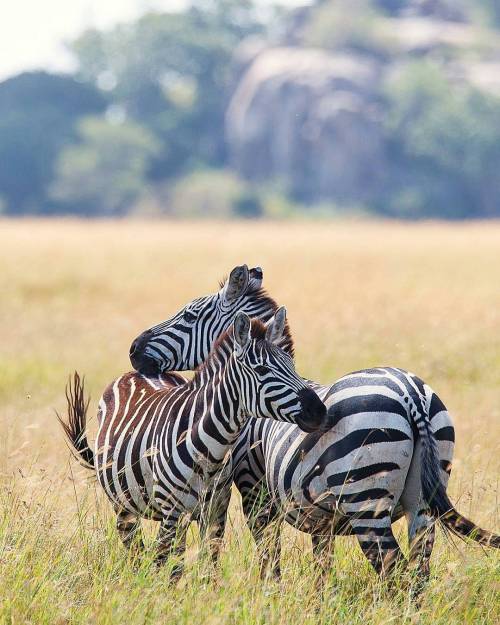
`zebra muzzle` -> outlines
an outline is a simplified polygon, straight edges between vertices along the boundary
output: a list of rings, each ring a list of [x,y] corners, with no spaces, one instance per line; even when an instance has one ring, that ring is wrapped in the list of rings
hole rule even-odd
[[[129,358],[134,369],[140,373],[147,376],[155,376],[161,373],[161,363],[157,360],[145,353],[145,349],[152,336],[151,330],[146,330],[132,342],[129,353]]]
[[[303,389],[298,395],[301,408],[301,412],[296,421],[298,426],[304,431],[309,433],[320,430],[325,431],[329,428],[326,407],[315,392],[310,389]]]

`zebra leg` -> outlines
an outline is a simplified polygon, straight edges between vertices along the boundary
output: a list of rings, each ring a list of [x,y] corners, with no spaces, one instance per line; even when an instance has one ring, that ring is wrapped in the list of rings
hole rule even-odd
[[[138,556],[144,547],[141,531],[140,517],[122,508],[116,508],[117,515],[116,522],[117,531],[124,545],[134,556]]]
[[[179,518],[175,518],[164,516],[160,526],[157,538],[157,550],[155,560],[156,566],[162,566],[169,558],[175,558],[171,573],[171,582],[176,583],[182,575],[184,567],[183,563],[183,559],[186,543],[186,536],[188,524],[179,522]]]
[[[260,566],[260,576],[263,580],[269,573],[275,579],[280,579],[281,575],[280,563],[281,553],[281,544],[280,537],[282,521],[278,508],[273,503],[265,490],[260,489],[259,494],[248,492],[242,495],[243,511],[248,525],[256,544]]]
[[[217,505],[208,507],[208,509],[202,509],[199,519],[199,527],[202,543],[208,547],[213,565],[217,564],[219,559],[227,518],[227,514],[231,492],[230,485],[228,489],[218,495]]]
[[[430,514],[422,498],[421,485],[421,440],[417,439],[410,467],[403,492],[400,499],[406,518],[408,526],[408,536],[410,549],[409,558],[410,567],[412,574],[411,585],[412,594],[416,597],[421,593],[430,575],[430,559],[433,548],[435,536],[435,521]],[[439,449],[442,454],[441,459],[449,470],[449,457],[452,457],[452,448],[449,443],[439,441],[443,446]],[[448,474],[443,470],[441,474],[443,482],[446,486],[448,479]]]
[[[361,549],[375,570],[382,579],[392,576],[399,564],[406,564],[406,560],[393,534],[391,524],[391,517],[388,515],[381,518],[377,518],[367,519],[365,515],[363,518],[354,518],[350,520],[351,527],[359,542]]]
[[[335,536],[332,534],[312,534],[312,543],[313,555],[318,571],[316,582],[317,590],[322,590],[329,574],[334,565],[335,547]]]
[[[280,565],[281,553],[281,543],[280,539],[282,522],[276,516],[270,521],[269,516],[257,517],[252,525],[251,529],[258,551],[260,562],[260,577],[264,580],[269,574],[274,580],[279,580],[281,576],[281,569]]]
[[[414,582],[412,588],[412,593],[415,598],[421,593],[428,581],[430,576],[430,560],[434,546],[435,534],[435,521],[426,508],[420,508],[415,511],[407,512],[408,532],[410,551],[409,558],[410,568],[414,574]]]

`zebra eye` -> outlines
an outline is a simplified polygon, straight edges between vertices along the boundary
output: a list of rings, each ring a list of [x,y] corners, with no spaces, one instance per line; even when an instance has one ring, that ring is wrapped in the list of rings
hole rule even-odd
[[[183,320],[189,323],[193,323],[196,319],[197,318],[196,315],[191,312],[187,311],[186,310],[183,314]]]
[[[269,373],[270,369],[267,367],[263,365],[259,365],[255,367],[255,370],[258,374],[263,376]]]

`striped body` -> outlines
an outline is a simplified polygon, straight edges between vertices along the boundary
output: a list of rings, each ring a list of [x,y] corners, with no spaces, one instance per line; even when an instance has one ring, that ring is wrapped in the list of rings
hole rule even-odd
[[[242,432],[234,451],[234,480],[242,495],[244,511],[249,519],[258,512],[255,501],[267,508],[274,507],[276,516],[284,515],[285,520],[303,531],[315,534],[359,532],[348,520],[368,510],[377,509],[377,519],[363,519],[362,526],[355,520],[354,525],[364,528],[376,527],[384,516],[395,519],[405,512],[412,514],[418,513],[420,463],[417,426],[412,412],[429,422],[438,443],[443,483],[447,483],[453,454],[454,432],[450,417],[443,404],[430,388],[410,373],[395,368],[378,368],[348,374],[330,386],[313,385],[333,420],[333,427],[324,434],[306,434],[294,425],[251,420]]]
[[[158,543],[158,560],[162,561],[176,551],[183,553],[187,521],[200,519],[202,534],[208,534],[214,526],[213,538],[218,540],[222,537],[229,500],[232,475],[229,452],[250,415],[300,424],[310,431],[329,427],[325,406],[318,397],[296,373],[290,355],[278,346],[282,341],[286,322],[284,309],[279,309],[267,328],[259,321],[252,322],[246,314],[238,313],[232,327],[219,338],[206,361],[196,372],[192,380],[187,381],[175,374],[150,378],[134,372],[121,376],[106,389],[99,404],[99,427],[94,454],[89,452],[85,434],[86,407],[80,378],[75,375],[74,390],[70,387],[68,396],[69,420],[63,426],[74,449],[87,464],[95,468],[99,481],[117,511],[117,526],[125,545],[130,546],[140,527],[138,518],[146,517],[161,521]],[[174,540],[180,530],[181,542]]]
[[[161,520],[161,512],[155,504],[153,493],[153,485],[154,435],[163,417],[166,399],[172,389],[185,383],[185,379],[175,374],[162,375],[155,378],[149,378],[132,371],[120,377],[111,383],[104,392],[99,404],[98,413],[99,426],[95,444],[95,466],[99,482],[115,507],[142,516],[149,516],[157,520]]]
[[[327,405],[332,428],[324,434],[304,434],[297,426],[250,419],[233,450],[233,476],[241,493],[244,511],[261,553],[264,571],[269,562],[274,561],[274,571],[279,572],[279,558],[269,553],[279,551],[279,540],[271,541],[272,548],[261,548],[270,522],[284,519],[313,536],[313,550],[324,570],[328,570],[333,536],[339,533],[354,533],[369,560],[381,575],[391,572],[403,557],[392,531],[391,522],[404,514],[407,520],[410,545],[410,562],[417,568],[421,581],[429,576],[429,560],[433,546],[435,520],[439,518],[450,530],[461,536],[471,536],[483,544],[500,547],[500,538],[479,528],[456,511],[446,493],[454,446],[454,429],[448,412],[431,388],[414,375],[400,369],[383,367],[356,372],[345,376],[329,387],[308,381]],[[191,308],[191,303],[164,323],[150,329],[140,337],[141,349],[134,352],[133,364],[146,364],[154,371],[166,371],[174,361],[177,370],[187,369],[203,355],[198,348],[205,340],[200,336],[203,326],[208,327],[210,318],[218,316],[216,295],[205,302],[199,327],[196,314],[189,316],[189,328],[180,321]],[[244,265],[230,273],[241,277],[237,295],[243,298],[249,293],[269,306],[264,319],[276,308],[276,304],[264,293],[249,289],[251,271]],[[153,345],[162,345],[153,353]]]

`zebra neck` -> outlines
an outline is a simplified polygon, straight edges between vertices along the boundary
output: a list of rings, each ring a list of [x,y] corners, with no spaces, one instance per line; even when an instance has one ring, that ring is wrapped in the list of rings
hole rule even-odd
[[[222,462],[238,436],[248,417],[241,405],[239,382],[239,375],[234,361],[231,357],[232,350],[219,349],[216,356],[207,361],[197,380],[197,402],[203,407],[193,426],[191,440],[198,453],[205,457],[209,464],[216,464]]]

